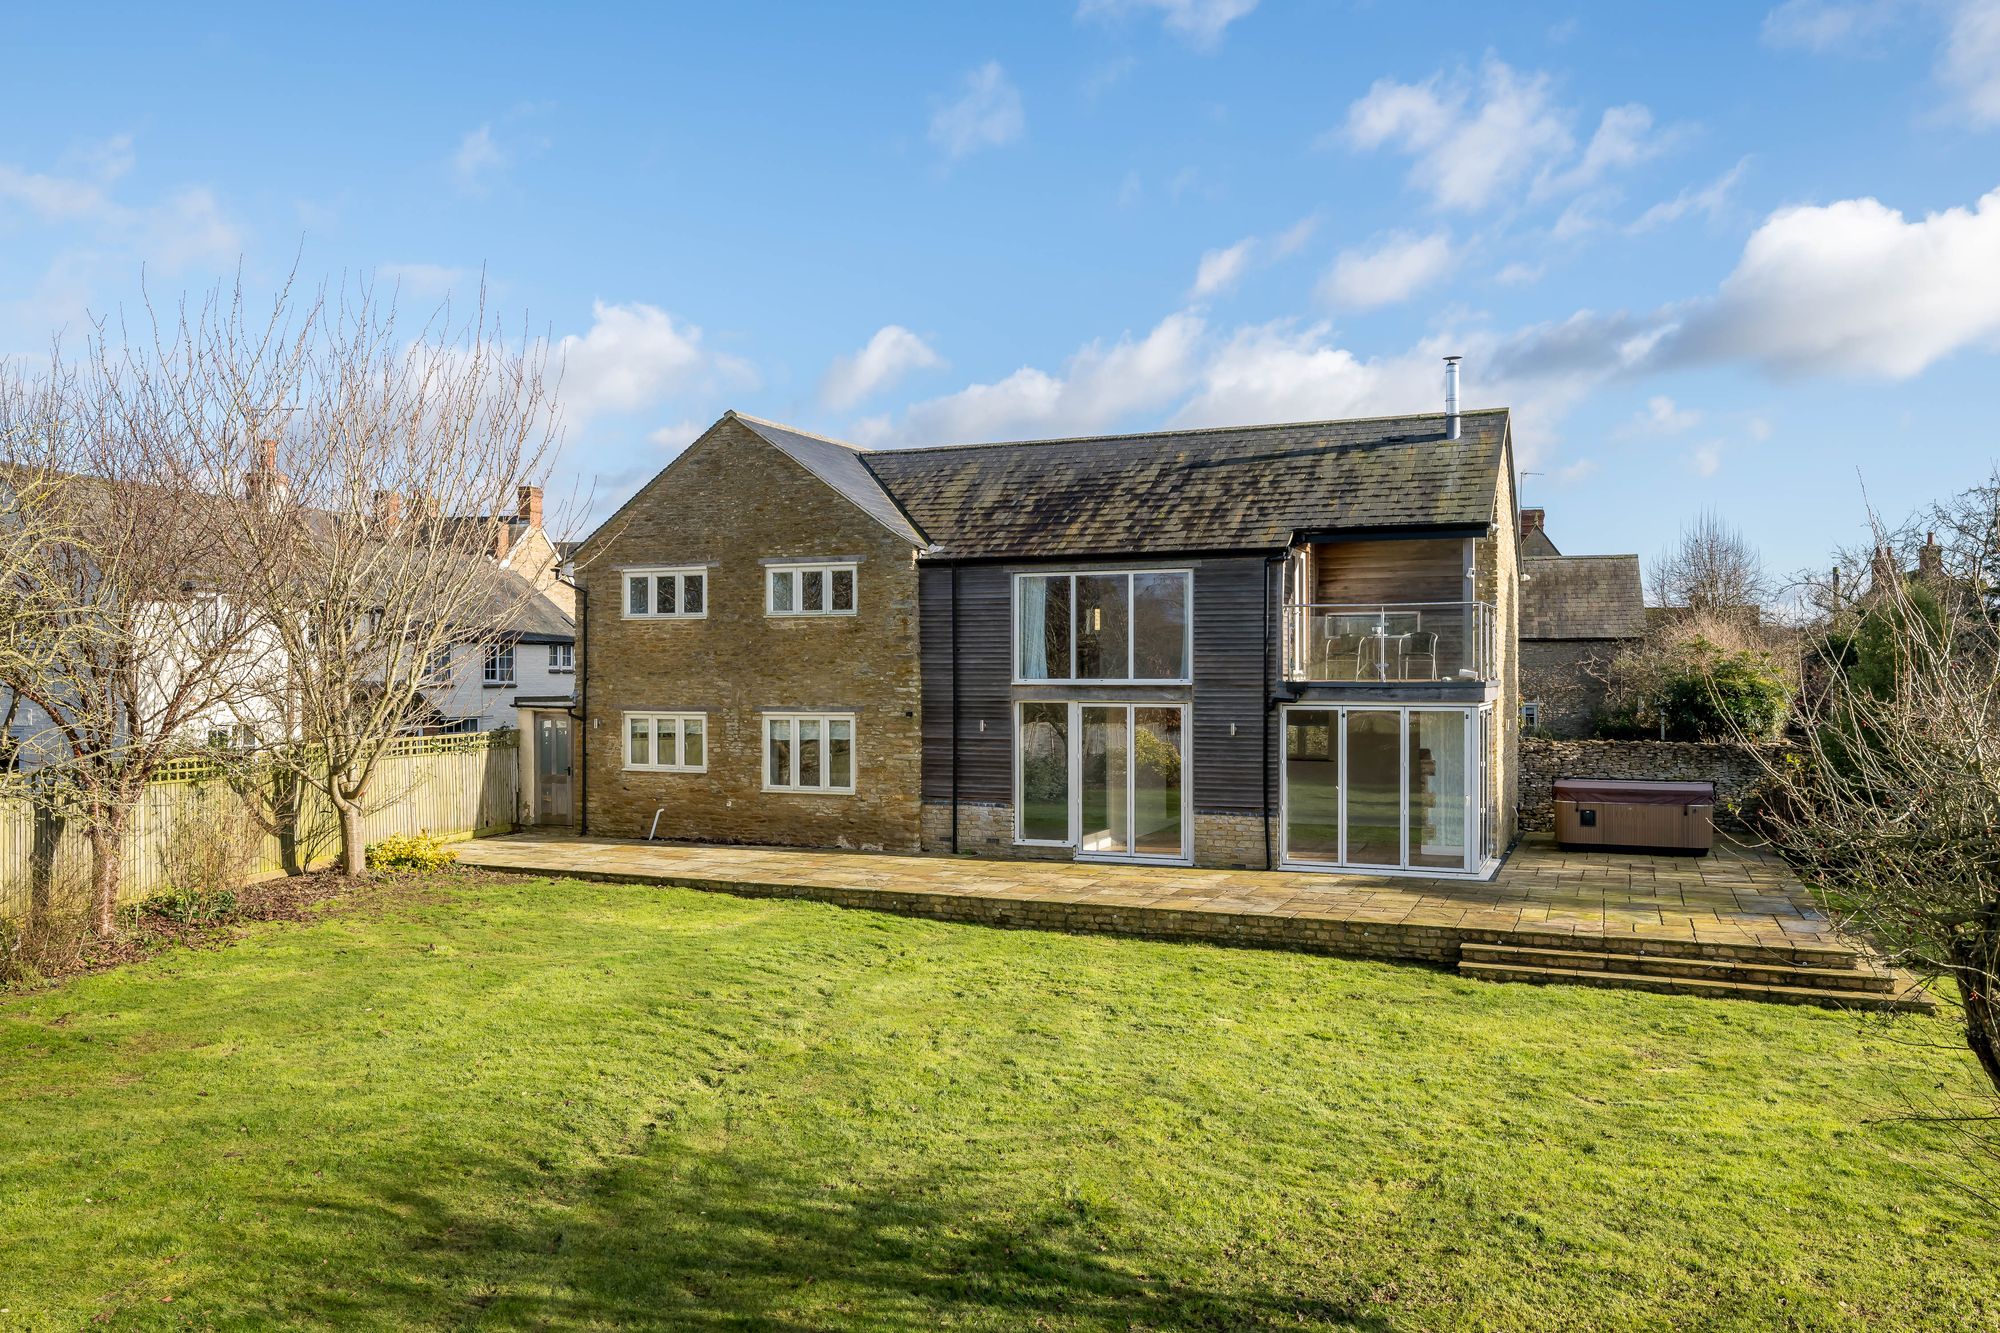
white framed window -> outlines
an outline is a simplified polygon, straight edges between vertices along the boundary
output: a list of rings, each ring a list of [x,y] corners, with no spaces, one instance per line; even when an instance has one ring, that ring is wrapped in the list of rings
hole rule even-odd
[[[485,651],[483,671],[483,684],[489,686],[511,686],[516,683],[515,666],[515,650],[512,644],[489,645]]]
[[[798,563],[766,566],[766,613],[770,616],[854,615],[857,603],[857,566],[852,563]]]
[[[434,648],[427,656],[423,671],[423,684],[430,688],[448,688],[453,681],[453,649],[449,644]]]
[[[1191,682],[1192,636],[1192,572],[1185,569],[1087,571],[1014,575],[1014,681],[1018,684],[1054,681],[1183,684]]]
[[[565,673],[574,671],[574,644],[553,643],[548,645],[548,668],[551,672]]]
[[[624,572],[623,618],[628,619],[698,619],[706,617],[706,569],[697,567],[633,569]]]
[[[856,788],[856,723],[853,714],[805,713],[766,713],[762,720],[763,752],[763,787],[765,791],[852,794]]]
[[[1523,701],[1520,707],[1521,723],[1523,727],[1531,729],[1538,726],[1541,707],[1540,701]]]
[[[671,713],[629,712],[624,715],[625,768],[629,770],[700,773],[706,771],[706,721],[704,713]]]

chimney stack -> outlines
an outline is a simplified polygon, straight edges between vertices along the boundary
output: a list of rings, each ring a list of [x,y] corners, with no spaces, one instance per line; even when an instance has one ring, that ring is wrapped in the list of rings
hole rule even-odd
[[[1926,533],[1926,540],[1918,554],[1918,574],[1920,578],[1932,581],[1942,580],[1943,571],[1942,548],[1936,541],[1934,531]]]
[[[1532,534],[1543,530],[1545,523],[1545,510],[1540,507],[1525,507],[1520,510],[1521,529],[1520,536],[1525,539]]]
[[[541,528],[543,519],[543,489],[538,486],[522,485],[517,488],[518,516],[531,528]]]
[[[1457,441],[1461,436],[1461,425],[1459,405],[1459,364],[1463,357],[1457,355],[1445,356],[1445,438],[1449,441]]]
[[[254,503],[275,505],[284,501],[288,488],[288,478],[277,469],[278,445],[276,439],[254,439],[251,447],[252,465],[245,473],[244,482],[246,497]]]
[[[1884,544],[1876,546],[1871,561],[1871,590],[1884,591],[1896,585],[1899,581],[1896,562],[1892,548],[1888,545]]]
[[[396,492],[389,490],[379,490],[374,493],[374,516],[384,526],[393,527],[399,523],[401,517],[402,497]]]

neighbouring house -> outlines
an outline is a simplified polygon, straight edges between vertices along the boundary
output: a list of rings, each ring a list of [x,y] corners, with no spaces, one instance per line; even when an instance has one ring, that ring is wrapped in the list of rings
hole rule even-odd
[[[1469,875],[1489,873],[1513,835],[1516,769],[1518,521],[1508,413],[1500,410],[1039,441],[873,451],[729,412],[577,548],[581,814],[587,832],[706,841],[1151,863]]]
[[[1563,738],[1590,736],[1606,700],[1605,669],[1618,652],[1643,638],[1648,626],[1639,559],[1635,554],[1563,556],[1546,533],[1544,510],[1524,507],[1521,514],[1520,703],[1522,726]]]

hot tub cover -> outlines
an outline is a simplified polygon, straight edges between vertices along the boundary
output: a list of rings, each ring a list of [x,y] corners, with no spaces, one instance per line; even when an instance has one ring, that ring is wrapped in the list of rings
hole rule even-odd
[[[1553,785],[1554,800],[1601,804],[1613,803],[1659,805],[1714,804],[1714,783],[1703,781],[1660,781],[1578,778],[1558,778]]]

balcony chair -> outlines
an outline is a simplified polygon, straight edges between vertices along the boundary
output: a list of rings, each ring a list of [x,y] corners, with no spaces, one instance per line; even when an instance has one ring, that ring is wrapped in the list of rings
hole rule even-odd
[[[1418,631],[1402,636],[1399,654],[1399,673],[1402,680],[1433,680],[1438,678],[1437,661],[1438,634],[1432,631]]]

